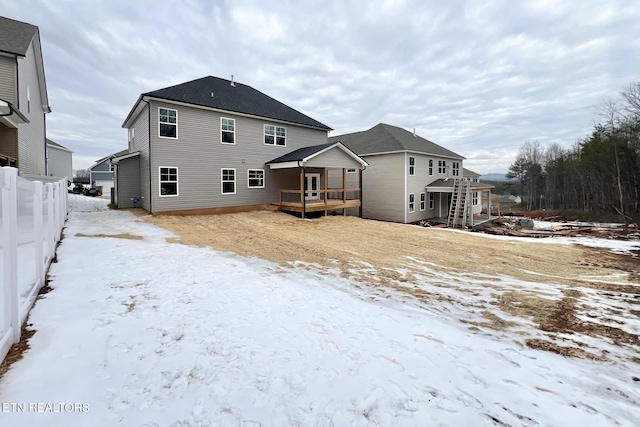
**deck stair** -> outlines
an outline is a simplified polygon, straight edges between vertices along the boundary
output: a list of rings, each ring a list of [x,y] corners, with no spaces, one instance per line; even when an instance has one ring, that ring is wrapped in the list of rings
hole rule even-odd
[[[469,214],[469,203],[472,199],[470,192],[471,187],[468,179],[464,178],[462,179],[455,179],[449,212],[447,226],[453,228],[459,227],[460,228],[467,226],[470,219]]]

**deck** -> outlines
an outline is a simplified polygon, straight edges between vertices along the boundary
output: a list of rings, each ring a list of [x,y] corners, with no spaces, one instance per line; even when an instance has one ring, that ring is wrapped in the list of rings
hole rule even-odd
[[[281,190],[279,203],[274,204],[280,210],[298,212],[303,214],[313,212],[326,212],[336,210],[343,210],[343,214],[346,214],[346,209],[351,208],[357,208],[361,206],[360,195],[360,188],[349,188],[347,189],[309,190],[305,191],[306,200],[302,199],[304,193],[300,190]]]

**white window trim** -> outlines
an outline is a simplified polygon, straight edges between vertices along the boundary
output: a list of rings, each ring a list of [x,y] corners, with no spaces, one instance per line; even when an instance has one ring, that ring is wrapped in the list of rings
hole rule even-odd
[[[350,174],[355,173],[357,173],[357,169],[350,168],[352,169],[348,169],[347,168],[346,173]]]
[[[265,188],[265,170],[263,169],[247,169],[247,188]],[[262,172],[262,186],[251,186],[250,183],[250,172],[253,171],[258,171]]]
[[[221,168],[221,188],[220,186],[221,191],[221,195],[232,195],[236,194],[237,190],[237,172],[235,168]],[[232,182],[230,181],[224,181],[223,179],[223,175],[224,171],[228,171],[231,170],[234,172],[234,181],[233,179],[234,187],[234,192],[224,192],[224,183],[227,182]]]
[[[178,167],[170,166],[159,166],[158,169],[158,191],[159,197],[178,197],[179,195],[179,172]],[[177,170],[176,171],[176,194],[174,195],[162,195],[161,192],[161,170],[162,168],[173,169]],[[172,181],[164,181],[167,182],[174,182]]]
[[[409,156],[409,174],[410,176],[414,176],[415,174],[415,157],[413,156]],[[413,161],[413,166],[411,163],[412,159]]]
[[[429,210],[431,210],[435,209],[435,193],[429,193]]]
[[[221,144],[228,145],[236,145],[236,133],[235,129],[236,129],[235,119],[225,117],[221,117],[220,120],[220,138]],[[229,120],[233,121],[233,126],[234,130],[232,131],[233,133],[233,143],[225,142],[223,140],[222,136],[223,132],[232,132],[230,131],[224,131],[222,126],[223,120]]]
[[[426,194],[425,192],[421,192],[420,195],[420,211],[425,211],[427,202],[426,201]]]
[[[433,166],[434,162],[433,159],[429,159],[429,176],[432,176],[433,174]]]
[[[179,123],[178,115],[178,111],[179,110],[170,108],[162,107],[158,107],[158,113],[157,117],[158,123],[158,138],[174,140],[177,140],[179,135],[178,130],[178,121]],[[175,122],[176,130],[176,136],[174,137],[161,136],[160,133],[160,127],[162,123],[161,124],[160,117],[160,110],[163,109],[170,111],[175,111],[176,115],[176,124]],[[174,125],[171,123],[163,123],[165,124]]]
[[[286,147],[287,145],[287,131],[286,127],[282,126],[268,124],[264,124],[263,127],[263,145],[281,147]],[[269,126],[274,127],[274,143],[272,144],[267,144],[265,141],[266,131],[266,127]],[[279,145],[276,143],[277,137],[277,128],[281,128],[285,130],[285,138],[284,136],[285,141],[284,145]]]
[[[459,176],[460,174],[460,162],[452,162],[452,176]]]
[[[408,201],[408,213],[414,213],[415,211],[415,193],[409,193]],[[411,202],[411,196],[413,196],[413,202]]]

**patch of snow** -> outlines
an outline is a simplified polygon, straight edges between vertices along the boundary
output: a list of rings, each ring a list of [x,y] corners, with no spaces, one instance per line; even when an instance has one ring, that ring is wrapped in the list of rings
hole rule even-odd
[[[50,269],[52,291],[36,304],[29,319],[36,331],[22,360],[14,364],[0,384],[1,403],[63,402],[88,404],[89,412],[3,412],[2,425],[183,426],[280,426],[291,425],[342,426],[471,425],[499,423],[507,425],[640,425],[636,385],[631,381],[632,367],[621,363],[571,359],[517,345],[512,337],[473,333],[448,311],[448,305],[432,300],[433,311],[395,298],[387,300],[335,273],[323,274],[299,262],[287,269],[263,260],[166,242],[173,234],[144,222],[127,211],[109,211],[104,200],[70,195],[71,211],[56,263]],[[448,294],[447,286],[465,286],[480,292],[488,282],[509,278],[447,274],[433,270],[424,262],[421,286]],[[144,237],[140,240],[79,237],[78,232],[85,235],[130,233]]]

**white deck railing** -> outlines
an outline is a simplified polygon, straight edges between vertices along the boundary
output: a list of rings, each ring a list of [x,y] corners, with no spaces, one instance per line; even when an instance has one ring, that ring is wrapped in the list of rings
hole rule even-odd
[[[65,179],[52,183],[33,182],[18,176],[17,169],[9,167],[0,167],[0,362],[4,359],[12,344],[20,341],[21,328],[40,290],[44,286],[46,273],[55,253],[56,245],[60,238],[67,214],[67,187]]]

